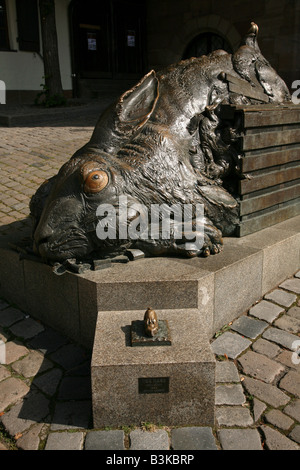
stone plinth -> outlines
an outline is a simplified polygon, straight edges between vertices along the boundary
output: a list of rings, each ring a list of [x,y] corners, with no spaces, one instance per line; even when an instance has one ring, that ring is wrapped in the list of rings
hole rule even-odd
[[[131,347],[130,330],[132,320],[143,318],[144,311],[99,312],[95,337],[91,368],[94,427],[129,425],[138,425],[142,422],[176,426],[189,424],[214,426],[215,376],[215,361],[206,334],[203,330],[199,313],[196,309],[176,310],[157,310],[158,318],[168,320],[172,342],[172,346],[155,346]]]
[[[7,245],[7,241],[0,239],[0,296],[15,305],[20,309],[86,347],[92,349],[98,312],[144,310],[150,305],[154,310],[197,309],[204,329],[210,337],[226,324],[240,316],[264,295],[299,270],[300,224],[300,215],[242,238],[224,238],[224,249],[220,254],[206,258],[144,258],[126,263],[112,263],[111,267],[97,271],[91,270],[81,274],[67,272],[61,276],[54,274],[50,266],[21,257]]]

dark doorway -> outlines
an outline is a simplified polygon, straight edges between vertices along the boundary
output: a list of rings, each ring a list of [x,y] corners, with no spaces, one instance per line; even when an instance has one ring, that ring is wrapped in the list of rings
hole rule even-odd
[[[226,51],[232,54],[232,49],[227,40],[217,34],[210,32],[200,34],[193,39],[187,47],[184,54],[183,59],[187,59],[191,57],[199,57],[202,55],[206,55],[216,50],[221,49]]]
[[[9,50],[9,40],[8,33],[7,18],[6,5],[6,1],[4,0],[0,0],[0,50]]]
[[[77,81],[81,79],[138,79],[145,73],[145,39],[146,9],[144,0],[72,0],[70,7],[71,37],[74,79]]]

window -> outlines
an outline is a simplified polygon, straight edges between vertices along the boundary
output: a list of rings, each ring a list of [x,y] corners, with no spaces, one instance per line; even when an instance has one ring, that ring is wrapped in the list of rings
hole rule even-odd
[[[9,44],[8,29],[7,22],[6,1],[4,0],[0,0],[0,50],[9,50],[10,47]]]
[[[191,57],[199,57],[202,55],[207,55],[215,50],[222,49],[232,54],[232,49],[227,41],[222,37],[216,34],[212,33],[204,33],[195,37],[188,46],[184,54],[183,59],[187,59]]]
[[[19,50],[23,51],[38,52],[40,51],[39,26],[38,11],[37,4],[37,0],[16,0],[17,15],[18,31],[18,36]]]

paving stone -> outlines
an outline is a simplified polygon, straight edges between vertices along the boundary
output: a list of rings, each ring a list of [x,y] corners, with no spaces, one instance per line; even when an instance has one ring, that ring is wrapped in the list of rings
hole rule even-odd
[[[22,381],[13,377],[3,380],[0,384],[0,395],[1,399],[0,404],[0,412],[4,411],[9,405],[13,404],[29,392],[29,387]]]
[[[237,357],[251,345],[251,341],[235,333],[226,332],[220,336],[210,344],[215,355],[224,355],[226,354],[229,358],[234,359]]]
[[[242,335],[247,337],[253,339],[257,338],[266,328],[269,324],[265,322],[260,320],[256,320],[250,317],[246,316],[243,316],[236,320],[235,320],[231,326],[231,329],[241,334]]]
[[[265,295],[264,297],[266,300],[270,300],[280,305],[285,307],[289,307],[295,302],[297,298],[296,295],[289,292],[287,292],[281,289],[277,289]]]
[[[300,278],[300,271],[298,271],[295,275],[295,277]]]
[[[169,438],[167,432],[164,430],[159,430],[151,432],[138,429],[133,430],[129,435],[131,444],[130,446],[130,450],[169,450]]]
[[[241,356],[238,360],[243,369],[244,373],[258,379],[262,380],[267,383],[271,383],[285,370],[284,366],[273,360],[263,355],[257,353],[253,351],[248,351]]]
[[[3,327],[9,327],[18,321],[23,320],[24,318],[24,313],[22,312],[18,309],[11,307],[9,307],[4,310],[0,311],[0,325]]]
[[[291,428],[291,427],[294,423],[294,421],[289,417],[283,413],[279,410],[272,409],[267,414],[266,412],[265,417],[266,421],[276,427],[286,431]]]
[[[9,449],[5,444],[0,441],[0,451],[6,450],[10,450]]]
[[[40,323],[36,321],[31,318],[27,318],[13,325],[10,329],[11,331],[15,336],[20,337],[26,340],[35,336],[44,330],[44,327]]]
[[[274,326],[275,326],[281,329],[289,332],[293,334],[298,334],[300,331],[300,319],[295,318],[289,315],[283,315],[283,316],[276,320],[274,324]]]
[[[11,374],[8,369],[7,369],[2,365],[0,363],[0,382],[8,377],[12,376],[11,375]]]
[[[218,450],[214,436],[210,427],[184,427],[172,429],[171,434],[171,446],[173,450]]]
[[[294,352],[286,350],[284,350],[276,357],[276,361],[280,362],[285,365],[294,370],[298,371],[299,374],[300,372],[300,363],[297,359],[297,362],[295,362],[294,357]]]
[[[300,425],[296,425],[294,429],[293,429],[289,435],[290,438],[295,441],[299,444],[300,444]]]
[[[264,434],[265,438],[265,442],[268,449],[269,450],[299,450],[299,446],[294,442],[289,439],[278,431],[268,426],[262,424],[261,429]]]
[[[29,351],[26,347],[19,343],[14,341],[8,341],[6,344],[6,364],[10,364],[16,361],[29,353]]]
[[[241,405],[246,402],[242,386],[239,384],[227,384],[225,385],[217,385],[215,395],[215,405]]]
[[[30,346],[34,348],[34,349],[38,349],[45,354],[49,354],[55,351],[67,343],[67,339],[52,329],[50,328],[45,328],[45,330],[30,340],[29,341]]]
[[[219,439],[223,450],[262,450],[262,447],[259,432],[255,429],[222,429],[218,431]]]
[[[295,395],[296,397],[300,398],[300,374],[294,371],[289,371],[281,380],[279,384],[280,388],[286,391],[291,394]]]
[[[264,412],[267,408],[267,405],[256,398],[254,396],[253,401],[253,410],[254,422],[256,423],[261,417]]]
[[[43,355],[36,351],[32,351],[24,358],[13,363],[12,368],[17,372],[27,378],[32,377],[39,373],[43,372],[52,367],[53,367],[53,363],[46,359],[45,359]]]
[[[91,362],[90,360],[88,361],[83,363],[67,371],[65,371],[65,375],[66,377],[70,376],[74,377],[79,376],[83,377],[84,376],[89,376],[90,378],[91,372]]]
[[[256,352],[260,354],[262,354],[270,358],[273,358],[279,354],[281,350],[281,348],[277,345],[273,343],[262,338],[260,338],[252,344],[252,349]]]
[[[257,304],[249,310],[249,314],[261,320],[264,320],[270,323],[272,323],[279,315],[285,311],[284,308],[281,307],[265,300],[263,300]]]
[[[53,432],[49,434],[46,444],[45,450],[82,450],[83,448],[84,436],[84,432]]]
[[[30,391],[23,400],[15,404],[8,412],[3,415],[2,420],[3,424],[10,435],[14,436],[16,434],[21,433],[30,428],[35,422],[40,422],[48,416],[50,411],[49,408],[49,400],[42,394],[36,391]]]
[[[59,389],[58,398],[60,400],[72,400],[91,399],[91,381],[90,377],[64,377],[61,382]]]
[[[298,278],[292,278],[286,280],[282,283],[281,283],[279,287],[281,287],[289,291],[291,291],[295,293],[300,294],[300,279]]]
[[[61,380],[63,374],[62,370],[58,368],[54,368],[47,372],[34,378],[32,384],[48,395],[52,396],[56,393],[57,389],[58,386]]]
[[[287,313],[289,315],[292,317],[299,319],[300,319],[300,307],[296,306],[294,306],[288,310]]]
[[[290,401],[290,397],[286,395],[283,391],[280,390],[275,386],[250,377],[245,377],[243,383],[244,388],[245,387],[249,394],[254,396],[276,408],[285,405]]]
[[[88,355],[87,351],[83,348],[74,344],[68,344],[63,346],[53,353],[49,355],[49,358],[63,367],[68,370],[78,366],[81,363],[85,362],[89,356]]]
[[[248,408],[243,407],[239,406],[220,406],[216,408],[216,421],[219,426],[236,426],[247,427],[253,425],[253,419]]]
[[[5,344],[8,341],[11,336],[9,332],[5,331],[1,328],[0,329],[0,341],[4,342]]]
[[[70,401],[66,402],[56,402],[56,404],[51,426],[51,430],[55,431],[67,429],[77,429],[79,428],[86,429],[89,427],[92,415],[92,409],[90,401]]]
[[[2,310],[8,307],[9,305],[5,300],[1,299],[0,300],[0,310]]]
[[[297,336],[280,329],[273,327],[271,327],[265,331],[262,336],[266,339],[274,342],[288,349],[293,350],[294,348],[294,343],[300,339]]]
[[[39,434],[40,434],[43,427],[44,427],[44,423],[39,423],[33,426],[19,438],[16,442],[17,447],[23,450],[39,450],[40,440]]]
[[[120,430],[111,430],[109,431],[91,431],[87,433],[85,441],[85,447],[84,445],[85,450],[125,450],[124,441],[124,431]]]
[[[217,361],[216,364],[216,370],[215,377],[216,383],[225,382],[229,383],[234,382],[240,382],[240,379],[238,371],[236,366],[233,362],[229,361]]]
[[[291,417],[297,421],[300,422],[300,401],[298,398],[297,400],[291,401],[283,410],[283,412]]]

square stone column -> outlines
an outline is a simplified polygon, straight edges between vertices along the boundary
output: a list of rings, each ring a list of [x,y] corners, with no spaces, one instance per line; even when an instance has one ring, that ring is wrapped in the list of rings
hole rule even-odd
[[[156,311],[159,320],[167,320],[170,332],[171,345],[159,346],[131,346],[130,335],[132,321],[143,319],[144,311],[99,312],[96,331],[91,368],[94,427],[130,425],[139,425],[143,422],[172,426],[183,425],[214,426],[215,384],[215,360],[198,311],[194,309]]]

